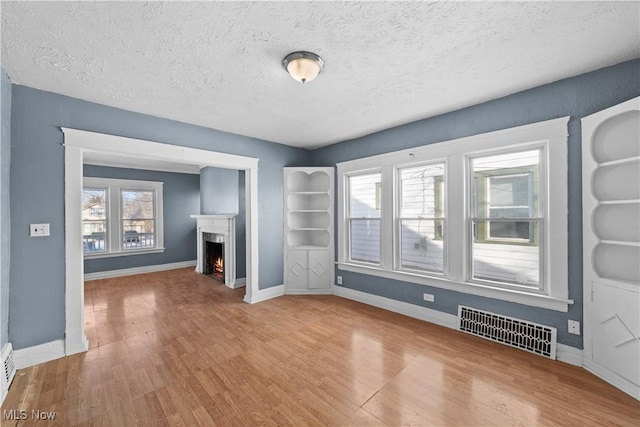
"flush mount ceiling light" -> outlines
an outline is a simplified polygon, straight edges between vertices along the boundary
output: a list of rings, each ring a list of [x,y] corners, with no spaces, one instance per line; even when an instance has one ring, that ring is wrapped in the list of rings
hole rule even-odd
[[[309,82],[315,78],[322,70],[324,62],[318,55],[311,52],[301,51],[288,54],[283,60],[283,66],[294,79],[303,83]]]

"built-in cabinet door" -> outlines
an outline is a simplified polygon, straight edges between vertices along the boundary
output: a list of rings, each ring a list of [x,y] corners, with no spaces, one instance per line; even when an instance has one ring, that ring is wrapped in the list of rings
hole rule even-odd
[[[330,273],[331,275],[331,253],[327,250],[294,250],[288,252],[287,267],[287,289],[292,290],[317,289],[329,289],[331,284]]]
[[[309,289],[330,289],[330,275],[331,271],[330,254],[329,250],[310,250],[308,253],[308,263]]]
[[[288,289],[309,289],[308,258],[308,251],[304,250],[294,250],[287,253],[287,278],[286,285]]]

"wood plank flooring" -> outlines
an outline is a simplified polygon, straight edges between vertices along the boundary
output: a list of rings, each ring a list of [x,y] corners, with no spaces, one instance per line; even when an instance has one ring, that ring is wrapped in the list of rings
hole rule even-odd
[[[17,373],[4,404],[2,426],[53,425],[68,426],[216,426],[302,426],[501,425],[636,426],[640,424],[640,403],[580,368],[547,359],[451,330],[334,296],[285,296],[254,305],[242,303],[244,289],[230,290],[189,268],[85,283],[85,318],[90,351],[21,370]],[[55,420],[33,420],[32,410],[55,412]],[[6,410],[27,411],[27,420],[6,420]]]

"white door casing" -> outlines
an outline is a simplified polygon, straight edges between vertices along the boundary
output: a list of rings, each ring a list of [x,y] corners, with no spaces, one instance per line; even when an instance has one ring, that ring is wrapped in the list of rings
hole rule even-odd
[[[640,96],[582,119],[583,215],[584,351],[584,366],[593,373],[640,400],[640,118]]]
[[[66,316],[65,339],[65,354],[68,355],[88,350],[88,343],[84,329],[84,307],[82,233],[81,216],[83,153],[93,151],[181,163],[244,170],[246,175],[246,245],[247,249],[246,286],[245,302],[254,303],[274,296],[260,296],[266,292],[259,289],[258,274],[258,159],[235,155],[148,141],[65,128],[61,128],[64,134],[65,158],[65,256],[66,260],[65,305]]]

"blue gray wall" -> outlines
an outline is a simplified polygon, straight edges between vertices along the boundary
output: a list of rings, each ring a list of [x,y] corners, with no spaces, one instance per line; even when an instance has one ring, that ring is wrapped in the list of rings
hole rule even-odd
[[[338,270],[336,273],[342,275],[345,287],[418,305],[453,314],[457,313],[458,304],[468,305],[553,326],[558,327],[558,342],[582,349],[582,337],[567,333],[567,319],[583,321],[582,300],[582,221],[581,198],[581,130],[579,119],[640,95],[640,59],[628,62],[532,89],[474,106],[312,151],[311,158],[314,166],[333,166],[339,162],[469,136],[570,115],[568,144],[569,148],[568,171],[569,245],[568,264],[569,297],[576,301],[570,308],[568,314],[459,293],[450,291]],[[434,293],[436,303],[429,303],[422,300],[423,292]]]
[[[258,188],[259,192],[258,207],[259,239],[258,256],[260,260],[259,283],[262,289],[283,284],[283,182],[282,167],[307,165],[310,161],[308,151],[260,140],[109,107],[23,86],[12,85],[11,136],[11,249],[9,338],[16,350],[63,338],[65,325],[64,192],[64,153],[61,126],[103,133],[259,158]],[[51,237],[29,238],[29,223],[50,223]]]
[[[200,186],[201,190],[200,213],[205,214],[237,214],[239,211],[239,171],[236,170],[210,167],[205,167],[200,170]]]
[[[195,174],[174,173],[145,170],[117,168],[88,165],[84,165],[83,172],[84,176],[164,182],[163,195],[164,252],[160,253],[133,255],[95,259],[86,259],[84,263],[85,273],[90,273],[186,261],[196,260],[197,256],[196,235],[196,222],[190,215],[199,213],[200,205],[200,176]]]
[[[0,123],[1,127],[0,136],[0,350],[9,339],[8,329],[9,311],[9,290],[10,254],[10,188],[10,149],[11,142],[10,138],[11,110],[11,83],[4,69],[0,69],[1,84],[0,89]]]

